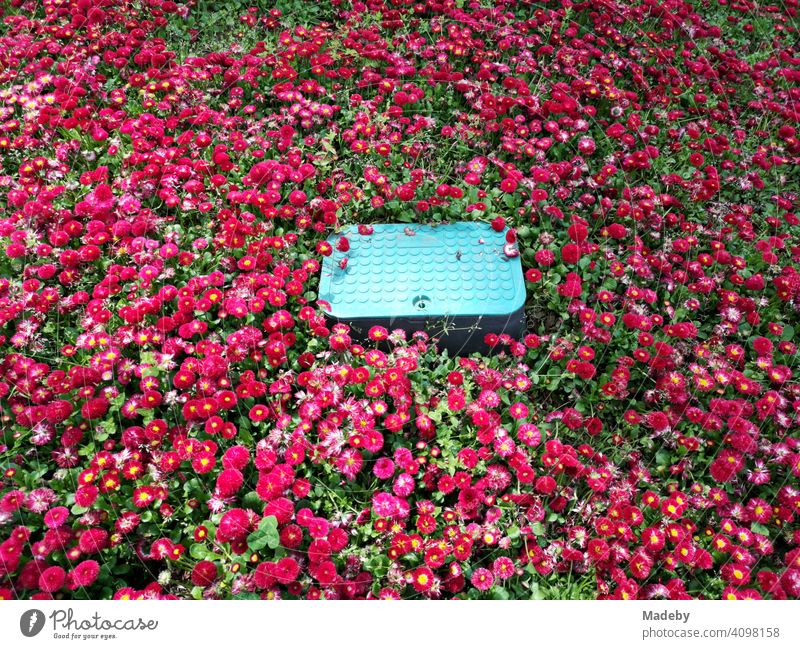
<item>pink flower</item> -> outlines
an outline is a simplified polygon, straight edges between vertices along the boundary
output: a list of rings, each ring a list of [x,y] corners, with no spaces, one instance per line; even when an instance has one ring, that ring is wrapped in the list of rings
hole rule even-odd
[[[518,402],[512,405],[509,410],[510,415],[515,419],[526,419],[529,414],[529,410],[527,406],[523,403]]]
[[[309,521],[307,526],[309,534],[312,538],[317,539],[323,538],[328,535],[329,527],[329,523],[325,518],[315,517]]]
[[[252,529],[251,518],[245,510],[239,508],[234,508],[224,513],[217,528],[217,541],[224,542],[232,541],[246,537]]]
[[[206,587],[212,584],[216,578],[218,573],[217,566],[211,561],[204,560],[198,562],[194,567],[191,574],[191,581],[195,586]]]
[[[39,588],[44,592],[49,593],[53,593],[61,589],[65,583],[66,573],[60,566],[52,566],[42,572],[39,579]]]
[[[391,494],[384,492],[378,492],[373,495],[372,502],[372,508],[375,516],[382,518],[390,518],[396,515],[398,508],[397,498]]]
[[[537,426],[527,423],[520,425],[516,433],[518,441],[530,447],[535,447],[541,443],[541,434]]]
[[[579,261],[581,254],[580,246],[574,243],[570,243],[562,247],[561,252],[562,260],[567,264],[575,264]]]
[[[396,496],[407,497],[412,493],[415,487],[415,481],[409,474],[403,473],[396,478],[393,485],[393,492]]]
[[[499,557],[492,563],[492,571],[495,578],[502,580],[504,580],[514,576],[515,572],[514,562],[508,557]]]
[[[395,468],[394,462],[390,459],[386,457],[382,457],[377,460],[373,469],[373,472],[375,476],[382,480],[387,480],[393,475]]]
[[[99,564],[93,560],[84,560],[68,573],[67,578],[68,586],[73,590],[84,587],[90,586],[97,578],[99,574],[100,568]]]
[[[349,480],[354,480],[363,466],[363,457],[360,452],[354,449],[345,449],[335,461],[336,466],[345,478]]]
[[[88,554],[99,552],[107,546],[109,535],[106,530],[99,528],[91,528],[86,530],[81,534],[78,544],[81,552]]]
[[[241,487],[243,483],[243,477],[240,471],[236,469],[224,469],[217,478],[216,485],[216,490],[222,498],[233,496]]]
[[[494,585],[494,576],[488,569],[482,568],[477,568],[472,574],[470,580],[473,586],[480,591],[487,591]]]
[[[44,523],[49,528],[57,528],[62,526],[66,521],[69,515],[69,510],[65,507],[61,506],[50,509],[44,516]]]

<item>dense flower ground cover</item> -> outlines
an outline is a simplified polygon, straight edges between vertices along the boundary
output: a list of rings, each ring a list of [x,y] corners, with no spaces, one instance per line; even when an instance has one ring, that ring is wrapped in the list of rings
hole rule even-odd
[[[0,598],[797,598],[800,594],[800,394],[794,337],[800,303],[800,57],[796,0],[766,5],[748,0],[434,1],[187,3],[157,0],[12,0],[3,4],[0,40]],[[450,359],[427,335],[373,329],[367,342],[352,340],[346,327],[328,327],[315,293],[326,237],[345,224],[391,221],[426,223],[457,220],[489,221],[520,249],[527,279],[529,333],[522,341],[492,340],[496,354]]]

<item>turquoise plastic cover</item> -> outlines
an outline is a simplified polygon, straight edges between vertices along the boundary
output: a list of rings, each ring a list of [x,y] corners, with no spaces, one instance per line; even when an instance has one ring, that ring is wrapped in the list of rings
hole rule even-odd
[[[350,226],[327,238],[334,250],[322,263],[319,298],[330,305],[329,313],[339,319],[399,317],[458,316],[494,316],[511,314],[522,307],[525,301],[525,284],[519,256],[508,256],[504,251],[506,232],[497,232],[487,223],[459,222],[448,224],[425,225],[415,224],[374,224],[372,234],[359,234],[357,226]],[[337,250],[342,235],[347,238],[349,250]]]

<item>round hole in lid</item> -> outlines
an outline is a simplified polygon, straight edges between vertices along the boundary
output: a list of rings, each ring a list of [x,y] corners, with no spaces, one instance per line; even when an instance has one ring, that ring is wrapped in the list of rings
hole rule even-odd
[[[421,311],[427,309],[430,305],[430,298],[426,295],[419,295],[413,298],[412,303],[416,309]]]

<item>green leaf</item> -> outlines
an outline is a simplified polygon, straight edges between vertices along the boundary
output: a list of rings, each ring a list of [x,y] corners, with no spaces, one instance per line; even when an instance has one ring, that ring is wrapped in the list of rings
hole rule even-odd
[[[259,551],[266,547],[273,549],[277,548],[281,542],[277,528],[278,523],[276,517],[272,516],[267,516],[260,521],[258,529],[249,535],[247,540],[249,548],[254,551]]]
[[[113,435],[117,431],[118,427],[116,422],[112,419],[107,419],[102,422],[101,426],[107,439],[109,435]]]
[[[751,525],[751,530],[756,533],[765,536],[769,537],[770,532],[767,527],[754,521]]]
[[[530,589],[531,595],[530,599],[535,600],[541,600],[545,599],[544,595],[541,590],[539,584],[533,581],[530,585]]]
[[[497,600],[506,600],[510,599],[510,595],[508,591],[504,588],[500,586],[495,586],[492,590],[492,599]]]
[[[208,550],[204,544],[200,543],[195,543],[190,546],[189,553],[192,558],[199,560],[205,559],[208,553]]]
[[[256,510],[261,504],[263,507],[263,502],[255,491],[251,491],[246,494],[243,499],[243,507],[247,509],[251,509]]]
[[[232,599],[237,600],[260,600],[260,596],[256,593],[244,591],[234,595]]]
[[[384,575],[388,569],[391,562],[387,556],[383,554],[377,555],[370,559],[366,564],[371,573],[379,575]]]

